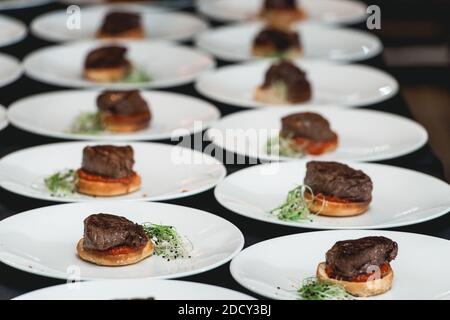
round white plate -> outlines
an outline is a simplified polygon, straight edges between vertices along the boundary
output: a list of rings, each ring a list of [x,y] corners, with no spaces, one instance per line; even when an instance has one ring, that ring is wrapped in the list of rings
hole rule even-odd
[[[279,162],[255,166],[241,170],[228,176],[223,182],[219,183],[215,190],[215,197],[222,206],[238,214],[254,219],[271,223],[303,228],[318,229],[363,229],[390,228],[420,223],[442,216],[450,211],[450,185],[436,178],[414,171],[396,167],[377,164],[363,163],[348,163],[352,168],[362,170],[372,179],[373,185],[372,201],[368,211],[358,216],[341,218],[335,217],[315,216],[312,221],[308,220],[297,222],[282,221],[269,212],[284,203],[289,191],[302,184],[306,169],[306,161]]]
[[[24,61],[25,73],[35,80],[59,86],[72,87],[105,87],[119,89],[142,88],[157,88],[178,86],[192,81],[203,72],[214,67],[215,63],[210,56],[193,49],[164,42],[142,41],[120,42],[129,49],[127,55],[134,66],[152,76],[152,81],[141,83],[98,83],[86,80],[82,77],[85,57],[90,51],[107,43],[100,41],[82,41],[79,42],[56,46],[52,46],[37,50],[26,57]]]
[[[4,15],[0,15],[0,47],[10,45],[18,42],[25,38],[27,34],[27,28],[24,23],[14,18],[9,17]]]
[[[375,36],[367,32],[345,28],[334,28],[312,24],[302,24],[297,26],[303,48],[303,58],[321,59],[350,62],[351,61],[358,61],[372,58],[381,52],[383,47],[379,39]],[[222,60],[233,61],[242,61],[262,58],[253,56],[251,51],[254,38],[262,28],[262,23],[258,22],[245,23],[211,29],[200,34],[196,39],[198,47],[211,53]]]
[[[308,103],[319,104],[338,104],[342,106],[362,106],[381,102],[393,96],[398,92],[399,86],[396,80],[388,74],[380,70],[367,66],[338,64],[322,61],[295,60],[296,64],[307,73],[307,77],[311,84],[313,93],[312,98]],[[266,60],[224,67],[203,74],[196,82],[196,89],[203,95],[220,102],[241,107],[279,107],[279,105],[265,103],[254,100],[254,90],[264,82],[265,74],[271,65],[271,61]]]
[[[122,140],[129,141],[167,139],[176,138],[198,132],[206,128],[220,117],[220,113],[216,107],[202,100],[180,94],[158,91],[145,91],[141,92],[142,97],[148,102],[152,113],[152,120],[149,128],[133,133],[115,133],[107,132],[96,134],[79,134],[71,133],[70,130],[75,120],[80,114],[97,112],[96,99],[101,91],[59,91],[50,93],[40,94],[22,99],[11,105],[8,111],[8,117],[12,124],[26,131],[58,138],[84,140]]]
[[[239,292],[216,286],[186,281],[172,280],[134,279],[128,280],[107,280],[83,282],[74,285],[66,284],[54,286],[34,291],[15,298],[14,300],[134,300],[138,299],[171,300],[254,300],[254,298]]]
[[[0,2],[0,10],[7,10],[20,9],[38,6],[46,4],[51,2],[54,0],[3,0],[1,1]]]
[[[10,84],[17,80],[22,75],[23,69],[21,65],[19,60],[14,57],[4,54],[0,53],[0,88],[1,88]]]
[[[336,151],[317,156],[305,156],[309,159],[361,161],[378,161],[393,158],[407,154],[420,148],[427,142],[428,136],[427,131],[419,124],[409,119],[388,113],[369,110],[344,109],[336,107],[312,106],[302,107],[244,111],[232,114],[223,118],[210,127],[207,133],[210,140],[220,147],[236,154],[266,161],[287,160],[296,160],[291,158],[268,154],[266,149],[268,140],[277,136],[281,128],[281,118],[287,115],[306,111],[318,113],[327,119],[330,123],[333,131],[337,133],[340,140]]]
[[[207,271],[226,263],[240,251],[244,244],[244,237],[238,228],[226,220],[210,213],[185,207],[159,203],[129,203],[111,201],[107,202],[70,204],[45,207],[25,212],[0,221],[0,261],[20,270],[40,275],[62,279],[83,280],[118,279],[155,278],[170,278],[183,277]],[[122,267],[108,267],[98,266],[81,260],[76,253],[77,242],[83,237],[83,220],[88,216],[96,213],[109,213],[123,216],[137,223],[150,222],[174,226],[180,234],[187,238],[192,243],[191,258],[185,258],[168,261],[158,256],[150,257],[136,264]]]
[[[82,9],[81,14],[81,21],[80,28],[74,29],[69,29],[66,27],[67,21],[67,14],[66,10],[61,10],[50,12],[38,17],[32,22],[31,27],[32,32],[37,36],[46,40],[55,42],[66,41],[95,39],[95,35],[101,26],[105,15],[112,10],[117,10],[116,7],[106,6],[97,6],[90,8]],[[147,39],[172,40],[187,40],[196,34],[207,29],[207,23],[197,17],[187,13],[175,12],[159,12],[145,8],[141,10],[133,10],[133,7],[125,7],[127,12],[136,12],[141,14],[142,22]]]
[[[329,24],[349,24],[361,22],[366,18],[366,5],[360,1],[338,0],[299,0],[300,5],[308,16],[307,20],[317,22]],[[263,5],[263,0],[198,0],[198,10],[203,14],[213,19],[224,22],[239,21],[256,19]]]
[[[190,196],[207,190],[215,186],[226,174],[226,169],[219,161],[200,152],[181,147],[155,143],[128,143],[134,148],[135,170],[142,177],[142,185],[139,191],[127,195],[111,198],[115,200],[138,201],[154,201],[174,199]],[[85,196],[77,193],[63,197],[52,196],[45,186],[44,178],[56,172],[66,169],[77,169],[81,167],[82,151],[85,146],[109,144],[111,142],[95,142],[76,142],[58,143],[34,147],[15,152],[0,159],[0,186],[9,191],[28,197],[59,202],[101,201],[106,198]],[[127,143],[112,143],[116,145],[126,145]]]
[[[5,108],[1,105],[0,106],[0,131],[4,129],[8,124],[8,120],[6,116],[6,112]]]
[[[386,231],[364,231],[360,230],[344,231],[333,231],[311,232],[281,237],[261,242],[242,251],[232,262],[230,268],[232,276],[243,286],[250,290],[263,296],[275,299],[300,299],[295,290],[300,287],[303,279],[314,276],[319,263],[325,261],[325,254],[336,242],[341,240],[356,239],[368,236],[382,236],[387,237],[398,243],[398,257],[390,263],[395,273],[392,289],[384,294],[364,299],[409,300],[450,299],[450,277],[443,276],[447,272],[450,261],[450,241],[443,239],[422,235],[410,233]]]

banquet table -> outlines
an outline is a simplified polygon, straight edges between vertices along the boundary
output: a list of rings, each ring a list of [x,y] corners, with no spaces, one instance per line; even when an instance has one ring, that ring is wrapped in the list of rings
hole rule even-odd
[[[204,210],[227,219],[238,227],[244,235],[246,247],[265,240],[286,235],[312,231],[307,229],[276,225],[250,219],[236,214],[222,207],[214,198],[213,189],[200,194],[185,198],[165,202]],[[31,291],[65,282],[23,272],[0,263],[0,299],[9,299]],[[407,168],[428,174],[444,180],[442,166],[427,145],[422,148],[408,155],[386,161],[377,162]],[[63,141],[62,140],[40,136],[25,132],[10,125],[4,130],[0,132],[0,158],[14,151],[33,146]],[[34,94],[67,89],[43,84],[22,76],[18,81],[0,89],[0,104],[7,106],[18,99]],[[0,189],[0,220],[4,219],[21,212],[45,206],[53,205],[55,203],[27,198]],[[185,280],[216,285],[240,291],[256,297],[261,298],[240,286],[232,277],[229,271],[229,262],[213,270],[181,279]],[[428,222],[392,229],[395,230],[429,235],[450,240],[450,215],[445,215],[437,219]],[[6,53],[22,59],[26,54],[41,47],[52,44],[37,38],[31,35],[22,41],[12,46],[0,48],[0,52]],[[397,114],[407,117],[411,117],[408,107],[401,95],[398,94],[394,97],[378,104],[363,107]],[[65,7],[59,4],[51,4],[31,9],[9,11],[5,14],[18,18],[28,24],[36,16],[48,11]],[[167,89],[168,91],[181,93],[207,100],[195,91],[193,84]],[[225,115],[243,110],[242,108],[222,104],[214,101],[209,101],[220,109],[221,113]],[[362,63],[388,71],[381,55]],[[228,175],[249,165],[226,165]],[[227,65],[225,61],[218,61],[218,66]],[[161,141],[170,144],[176,144],[176,141]],[[407,192],[407,190],[398,190],[398,192]],[[195,11],[191,8],[187,8],[188,11]],[[219,24],[211,22],[213,26]],[[186,45],[193,45],[189,41]],[[391,194],[394,199],[396,194]]]

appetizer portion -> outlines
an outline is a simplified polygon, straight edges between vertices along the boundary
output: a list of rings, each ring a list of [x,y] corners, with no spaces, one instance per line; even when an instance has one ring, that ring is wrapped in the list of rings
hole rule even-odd
[[[131,63],[126,57],[127,50],[125,47],[117,46],[106,46],[104,47],[98,48],[90,52],[85,59],[85,64],[84,77],[89,80],[96,82],[117,82],[125,79],[131,71],[132,67]]]
[[[105,17],[101,27],[97,34],[97,38],[102,39],[141,39],[145,37],[144,30],[141,23],[141,17],[139,14],[130,12],[113,11],[108,13]]]
[[[301,56],[302,52],[300,42],[300,37],[298,33],[293,31],[280,29],[272,27],[267,27],[260,32],[254,39],[252,51],[253,55],[263,57],[273,57],[296,58]]]
[[[82,167],[76,173],[77,177],[76,186],[77,191],[83,194],[94,196],[115,196],[127,194],[134,192],[140,189],[141,183],[141,177],[133,170],[134,160],[134,152],[131,146],[127,146],[121,147],[109,145],[102,145],[98,146],[88,146],[84,148],[83,153]]]
[[[76,247],[79,257],[84,260],[102,266],[122,266],[137,263],[154,254],[168,261],[180,258],[190,258],[188,245],[190,242],[181,237],[173,226],[158,225],[150,223],[137,224],[124,217],[110,214],[101,213],[91,215],[84,220],[84,234],[82,239],[80,239]]]
[[[77,251],[80,258],[84,260],[98,265],[107,266],[122,266],[136,263],[152,255],[154,251],[154,245],[145,232],[143,227],[123,217],[107,214],[97,214],[87,217],[84,221],[84,237],[77,243]]]
[[[348,293],[354,296],[363,297],[378,295],[386,292],[391,289],[394,275],[390,262],[396,258],[398,251],[398,247],[397,243],[388,238],[371,236],[353,240],[338,241],[326,254],[326,261],[319,264],[317,268],[317,282],[322,283],[336,285],[343,287]]]
[[[264,83],[255,90],[254,97],[255,100],[265,103],[276,104],[295,104],[305,102],[311,99],[312,95],[311,85],[306,77],[306,73],[290,61],[282,60],[271,65],[265,75]]]
[[[296,157],[301,157],[305,155],[320,155],[324,153],[333,151],[337,148],[338,140],[338,135],[331,130],[329,122],[319,114],[310,112],[302,112],[286,116],[281,119],[282,127],[279,135],[275,140],[278,144],[278,148],[275,148],[274,139],[269,140],[268,145],[268,153],[273,154],[276,150],[281,156]]]
[[[303,10],[298,6],[298,0],[265,0],[260,15],[266,22],[268,24],[280,28],[288,28],[294,23],[305,18],[305,14]]]
[[[329,162],[311,161],[307,163],[307,169],[303,184],[310,188],[304,193],[305,198],[309,203],[308,208],[313,212],[321,215],[338,217],[359,215],[368,210],[372,197],[373,184],[369,176],[360,170],[355,170],[348,166],[337,162]]]
[[[146,101],[141,96],[138,90],[134,90],[132,91],[104,91],[97,99],[98,114],[101,124],[106,130],[114,132],[134,132],[144,129],[150,125],[151,115],[150,109]]]
[[[368,210],[372,197],[372,193],[373,185],[370,177],[360,170],[355,170],[344,164],[336,162],[329,162],[311,161],[306,164],[307,169],[303,184],[295,188],[289,192],[284,203],[270,212],[279,219],[285,221],[310,221],[314,218],[312,214],[339,217],[353,216],[361,214]]]

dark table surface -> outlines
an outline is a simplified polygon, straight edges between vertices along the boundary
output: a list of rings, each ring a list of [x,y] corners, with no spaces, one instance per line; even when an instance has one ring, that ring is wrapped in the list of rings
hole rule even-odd
[[[236,225],[244,234],[246,247],[271,238],[292,234],[311,231],[312,230],[270,224],[257,221],[237,215],[220,206],[215,199],[212,190],[184,199],[165,202],[204,210],[225,218]],[[20,271],[0,263],[0,299],[10,299],[24,293],[41,288],[64,283],[63,281],[38,276]],[[412,169],[443,179],[443,173],[441,165],[427,145],[412,154],[380,163]],[[58,139],[34,135],[10,126],[0,132],[0,158],[5,155],[17,150],[32,146],[63,141]],[[18,99],[37,93],[68,89],[43,84],[22,76],[18,81],[6,87],[0,88],[0,104],[7,106]],[[24,211],[54,204],[55,203],[27,198],[0,189],[0,220]],[[198,275],[182,278],[185,280],[216,285],[240,291],[258,297],[237,284],[231,276],[229,270],[229,263],[212,270]],[[424,234],[443,238],[450,239],[450,214],[428,222],[410,226],[391,229],[394,230]],[[0,48],[0,52],[6,53],[21,59],[28,53],[38,48],[52,44],[36,38],[29,34],[22,42],[8,47]],[[399,94],[388,101],[365,107],[371,109],[380,110],[410,117],[409,109]],[[36,16],[48,11],[64,7],[58,4],[52,4],[30,9],[1,12],[28,23]],[[192,84],[169,89],[169,91],[182,93],[197,97],[201,97],[194,89]],[[243,109],[210,101],[218,107],[223,115],[239,111]],[[381,55],[363,63],[386,70]],[[228,174],[245,167],[245,165],[227,165]],[[224,61],[219,61],[219,66],[226,65]],[[169,141],[162,141],[166,143],[176,143]],[[359,28],[364,26],[353,26]]]

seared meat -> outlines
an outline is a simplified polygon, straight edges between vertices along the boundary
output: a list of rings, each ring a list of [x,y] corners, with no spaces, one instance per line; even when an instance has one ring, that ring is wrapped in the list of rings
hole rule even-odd
[[[254,41],[254,46],[267,46],[274,47],[277,51],[282,52],[287,50],[291,48],[300,48],[300,44],[299,35],[297,32],[289,31],[284,31],[279,29],[268,27],[260,32],[256,37]]]
[[[282,118],[281,122],[282,122],[281,137],[293,138],[298,137],[309,139],[315,141],[327,141],[332,139],[335,137],[335,133],[331,131],[329,122],[324,118],[320,115],[315,113],[309,112],[298,113],[289,115]]]
[[[138,248],[144,245],[149,241],[142,226],[134,223],[131,221],[123,217],[107,214],[95,214],[88,217],[84,220],[84,248],[88,250],[98,250],[103,251],[120,246],[126,246],[136,248]]]
[[[88,146],[84,148],[83,153],[82,170],[88,173],[109,178],[116,178],[116,179],[128,177],[133,174],[134,154],[132,147],[128,146],[120,147],[109,145],[104,145],[100,146]]]
[[[287,9],[296,9],[297,7],[297,1],[295,0],[265,0],[264,4],[264,8],[267,9],[271,10],[276,9],[274,10]]]
[[[398,247],[397,243],[387,238],[374,236],[353,240],[338,241],[326,254],[326,264],[332,268],[334,274],[338,277],[347,280],[354,278],[360,274],[371,273],[375,271],[371,267],[375,266],[380,267],[383,263],[388,263],[396,258],[398,251]]]
[[[109,112],[114,113],[112,114],[128,115],[140,113],[148,113],[150,119],[150,111],[146,101],[141,97],[140,93],[136,89],[131,91],[106,91],[101,94],[97,99],[97,106],[100,111]]]
[[[288,100],[294,102],[299,102],[311,99],[311,88],[310,84],[306,78],[306,74],[294,64],[286,60],[281,61],[273,64],[266,73],[264,83],[262,87],[267,88],[273,85],[277,85],[281,83],[286,86],[286,92]]]
[[[109,13],[106,15],[102,26],[100,32],[105,34],[112,35],[116,35],[128,31],[142,27],[141,26],[141,19],[139,14],[128,12],[114,12]]]
[[[304,184],[309,186],[313,191],[316,194],[320,193],[326,196],[333,196],[353,202],[363,202],[370,201],[372,197],[372,192],[373,186],[370,177],[360,170],[355,170],[344,164],[336,162],[329,162],[311,161],[307,163],[307,171],[304,180]]]
[[[107,46],[98,48],[90,52],[87,56],[85,62],[85,68],[105,68],[125,66],[130,64],[126,59],[126,55],[127,49],[123,47],[119,46]]]

